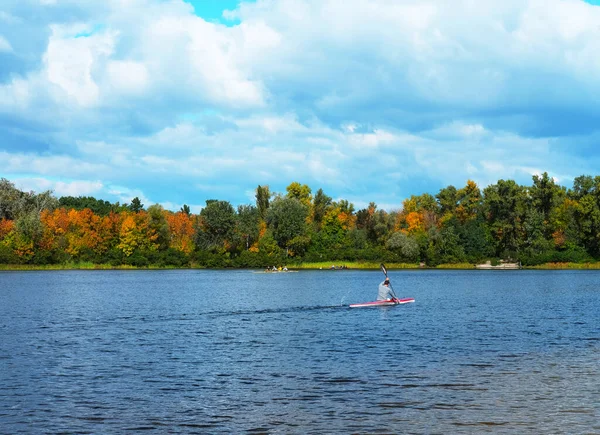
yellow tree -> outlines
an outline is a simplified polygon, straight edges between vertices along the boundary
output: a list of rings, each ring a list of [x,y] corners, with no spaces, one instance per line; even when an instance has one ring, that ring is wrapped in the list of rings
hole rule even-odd
[[[285,195],[289,198],[295,198],[299,200],[303,204],[308,207],[311,207],[312,203],[312,199],[311,188],[307,185],[296,182],[292,182],[291,184],[286,187],[287,195]]]
[[[136,250],[145,251],[156,251],[159,245],[155,242],[158,236],[154,230],[149,227],[149,222],[148,213],[141,211],[136,213],[124,212],[122,214],[123,219],[121,225],[119,235],[119,242],[117,246],[124,254],[127,257],[131,256]]]
[[[458,204],[456,208],[456,215],[461,222],[465,222],[475,218],[482,204],[482,195],[480,189],[474,181],[468,179],[466,186],[457,192]]]

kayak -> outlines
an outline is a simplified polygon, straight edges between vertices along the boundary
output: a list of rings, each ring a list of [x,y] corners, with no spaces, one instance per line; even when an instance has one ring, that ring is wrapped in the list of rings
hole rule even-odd
[[[349,305],[350,308],[371,307],[393,306],[403,304],[415,302],[415,298],[404,298],[400,299],[395,300],[397,301],[391,300],[382,300],[362,303],[352,304]]]

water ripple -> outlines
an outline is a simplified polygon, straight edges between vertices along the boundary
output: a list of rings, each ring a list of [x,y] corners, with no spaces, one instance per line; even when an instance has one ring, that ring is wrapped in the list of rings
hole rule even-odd
[[[342,274],[297,273],[284,276],[269,276],[241,271],[87,272],[0,273],[0,331],[0,433],[110,433],[135,432],[179,433],[315,433],[597,433],[600,408],[600,340],[595,319],[600,318],[600,294],[596,285],[600,273],[522,272],[495,274],[459,272],[395,272],[406,296],[416,296],[417,303],[386,309],[351,310],[335,301],[362,302],[373,296],[381,273],[346,271]],[[221,287],[226,276],[227,292]]]

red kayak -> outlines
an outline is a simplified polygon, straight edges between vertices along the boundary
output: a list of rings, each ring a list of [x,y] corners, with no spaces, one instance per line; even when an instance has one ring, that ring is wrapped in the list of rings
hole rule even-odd
[[[370,302],[354,304],[349,305],[350,308],[369,307],[393,306],[396,305],[410,303],[414,302],[416,300],[413,298],[404,298],[400,299],[394,299],[382,300]]]

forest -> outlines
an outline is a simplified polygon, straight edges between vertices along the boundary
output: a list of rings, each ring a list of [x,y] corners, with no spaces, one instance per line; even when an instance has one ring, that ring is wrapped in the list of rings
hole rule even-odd
[[[600,176],[583,175],[575,178],[571,189],[561,186],[545,173],[533,176],[531,186],[520,185],[512,180],[501,180],[482,189],[470,179],[464,187],[447,186],[434,195],[428,193],[408,198],[394,210],[381,210],[373,202],[359,211],[347,200],[334,200],[320,188],[315,192],[307,185],[293,182],[287,186],[285,193],[272,192],[267,185],[257,186],[254,204],[234,206],[229,201],[210,199],[198,214],[193,214],[186,204],[176,213],[156,204],[147,207],[136,197],[128,204],[113,203],[92,197],[55,197],[51,191],[38,193],[21,191],[8,179],[0,178],[0,265],[42,265],[88,263],[111,266],[156,267],[260,268],[275,265],[315,262],[358,262],[362,261],[419,264],[429,267],[506,260],[521,262],[525,267],[549,263],[585,263],[600,260]]]

